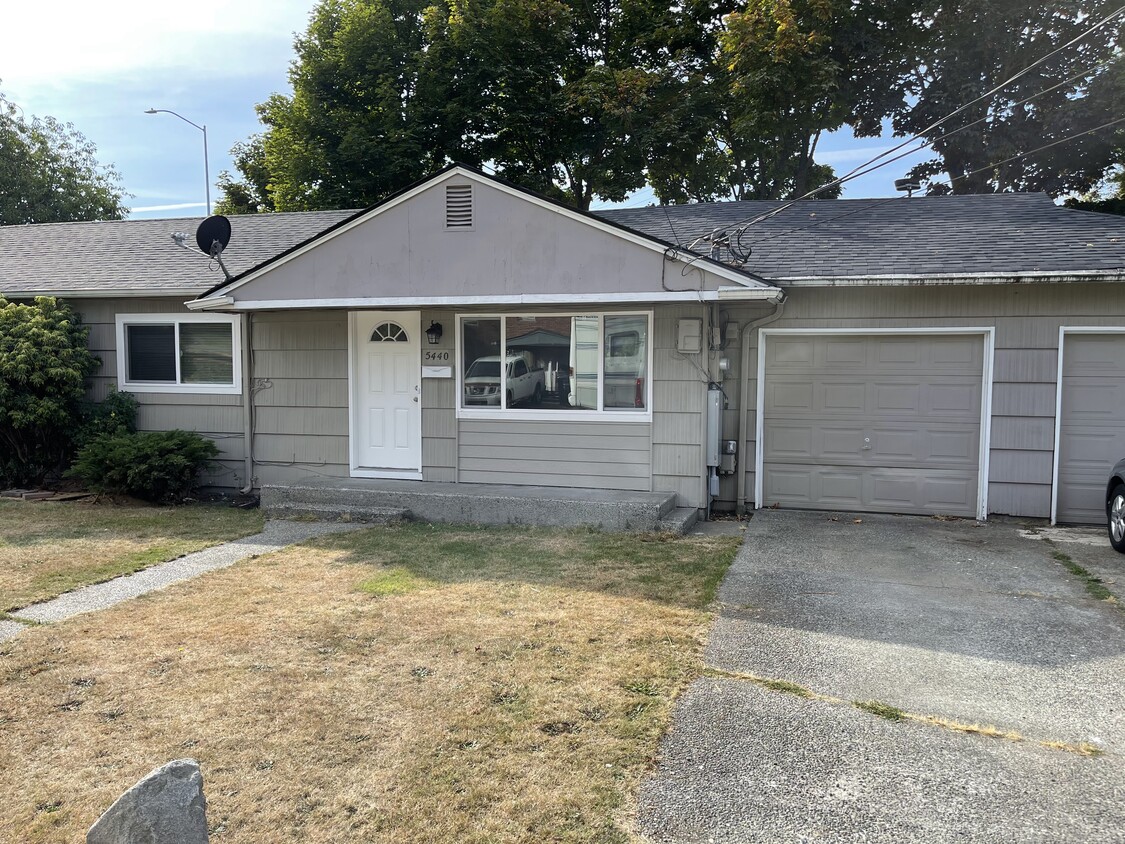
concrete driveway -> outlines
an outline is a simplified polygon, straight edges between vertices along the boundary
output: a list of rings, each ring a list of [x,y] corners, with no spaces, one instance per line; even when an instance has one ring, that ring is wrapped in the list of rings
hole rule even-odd
[[[1090,597],[1081,578],[1067,571],[1057,554],[1101,577],[1115,593],[1125,598],[1125,562],[1094,529],[1028,531],[1018,522],[941,521],[929,518],[766,511],[750,521],[742,550],[719,591],[720,610],[705,654],[711,675],[695,683],[681,700],[656,773],[641,791],[640,825],[649,840],[664,842],[1125,841],[1125,610]],[[937,721],[891,720],[854,707],[852,701],[875,701]],[[956,729],[956,724],[994,726],[1008,737],[994,737]],[[762,684],[773,679],[792,684],[783,692]],[[1082,755],[1068,748],[1097,748],[1098,755]]]

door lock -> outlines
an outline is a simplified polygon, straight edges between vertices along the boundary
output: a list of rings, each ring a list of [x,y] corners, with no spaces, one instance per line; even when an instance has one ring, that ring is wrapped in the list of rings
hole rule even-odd
[[[869,437],[864,437],[864,444],[861,450],[871,450],[871,441]]]

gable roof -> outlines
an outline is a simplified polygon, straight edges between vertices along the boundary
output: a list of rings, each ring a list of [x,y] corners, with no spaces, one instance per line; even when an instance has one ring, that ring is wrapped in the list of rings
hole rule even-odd
[[[769,280],[915,278],[1106,274],[1125,273],[1125,217],[1060,208],[1045,194],[1005,194],[845,200],[805,200],[747,228],[741,243],[753,249],[745,268]],[[779,201],[742,201],[599,211],[602,217],[680,244],[688,244],[718,228],[730,229],[786,204]],[[709,243],[699,243],[696,249],[709,249]]]
[[[10,296],[55,295],[75,297],[92,296],[195,296],[212,286],[223,273],[195,248],[195,231],[203,218],[160,219],[42,224],[0,227],[0,294]],[[232,273],[243,272],[334,224],[353,215],[355,211],[322,211],[232,216],[234,235],[222,258]],[[177,246],[171,237],[172,232],[186,232],[189,251]]]
[[[549,208],[566,217],[649,249],[664,253],[671,260],[683,260],[684,254],[674,252],[676,244],[650,233],[587,211],[580,210],[471,166],[454,162],[433,174],[342,220],[302,242],[241,273],[232,273],[232,279],[221,281],[201,295],[199,300],[217,297],[261,276],[281,264],[298,257],[306,251],[373,219],[453,176],[484,183],[511,195],[518,196],[539,206]],[[736,284],[754,288],[771,288],[768,282],[746,269],[712,259],[706,251],[693,256],[691,261]]]

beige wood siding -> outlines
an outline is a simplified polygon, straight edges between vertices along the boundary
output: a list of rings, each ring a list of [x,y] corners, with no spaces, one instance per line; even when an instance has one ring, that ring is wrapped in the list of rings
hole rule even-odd
[[[237,489],[245,485],[244,440],[242,397],[238,395],[206,395],[181,392],[169,393],[133,393],[138,403],[137,427],[141,431],[192,430],[213,439],[221,452],[211,471],[205,472],[201,479],[203,486]],[[114,299],[72,299],[67,301],[78,312],[89,329],[89,348],[103,363],[91,378],[89,398],[99,402],[117,385],[118,367],[116,344],[116,314],[145,313],[189,314],[181,299],[155,298],[118,298]]]
[[[769,328],[995,327],[995,342],[988,507],[990,513],[1046,518],[1050,516],[1059,326],[1125,326],[1125,291],[1118,285],[1102,283],[1073,283],[1049,285],[1026,284],[946,287],[790,288],[783,316]],[[754,466],[754,368],[749,378],[749,423],[740,460]],[[724,318],[744,323],[770,314],[768,307],[731,306],[724,308]],[[748,501],[753,499],[753,472],[747,480]],[[756,331],[750,341],[757,345]]]
[[[348,344],[347,313],[340,310],[254,314],[251,327],[253,396],[255,428],[253,456],[257,485],[293,482],[310,476],[348,477]]]
[[[1063,342],[1063,359],[1060,409],[1059,466],[1057,498],[1057,520],[1066,523],[1103,523],[1105,519],[1105,487],[1112,467],[1125,453],[1125,334],[1086,334],[1068,333]]]
[[[648,491],[651,487],[650,425],[646,422],[598,422],[497,420],[463,419],[458,422],[459,481],[469,483],[496,483]]]

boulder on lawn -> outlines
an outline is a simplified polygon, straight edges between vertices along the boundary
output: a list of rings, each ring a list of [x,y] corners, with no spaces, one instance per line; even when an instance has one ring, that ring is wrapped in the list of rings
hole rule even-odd
[[[87,844],[207,844],[206,802],[202,788],[202,776],[198,763],[191,759],[174,760],[153,771],[122,795],[98,820],[90,829],[86,838]]]

